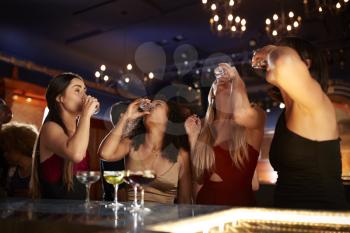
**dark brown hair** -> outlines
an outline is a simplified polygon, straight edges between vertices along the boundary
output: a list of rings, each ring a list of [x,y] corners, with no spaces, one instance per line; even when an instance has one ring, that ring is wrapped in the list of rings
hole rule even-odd
[[[79,75],[72,73],[63,73],[51,79],[51,80],[47,88],[46,95],[47,106],[49,110],[48,114],[44,121],[44,124],[51,121],[57,123],[64,131],[67,135],[67,129],[63,122],[61,115],[61,109],[59,104],[56,99],[60,95],[64,94],[67,88],[73,79],[78,79],[83,80]],[[32,173],[30,184],[30,192],[33,198],[40,198],[40,188],[38,170],[40,162],[40,132],[37,138],[33,152]],[[67,186],[67,190],[71,190],[73,187],[73,161],[65,160],[63,172],[63,183]]]

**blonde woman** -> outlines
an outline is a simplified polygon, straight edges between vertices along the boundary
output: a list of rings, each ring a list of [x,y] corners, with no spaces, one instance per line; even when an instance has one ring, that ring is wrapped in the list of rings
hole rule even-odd
[[[198,117],[194,116],[189,117],[184,124],[191,144],[193,173],[195,178],[194,190],[194,194],[197,204],[207,204],[241,206],[251,206],[255,205],[255,200],[253,190],[258,190],[258,183],[255,171],[256,167],[263,135],[265,120],[265,113],[257,106],[251,105],[248,99],[245,86],[236,69],[226,64],[219,65],[224,71],[223,76],[215,81],[210,90],[208,98],[209,103],[205,118],[203,128]]]

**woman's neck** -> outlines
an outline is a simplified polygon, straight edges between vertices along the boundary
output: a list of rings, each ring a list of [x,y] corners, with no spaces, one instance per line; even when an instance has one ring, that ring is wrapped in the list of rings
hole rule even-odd
[[[232,123],[231,119],[227,118],[215,118],[214,122],[213,123],[213,133],[215,140],[214,139],[214,144],[219,144],[222,142],[231,140],[232,136]]]
[[[148,148],[152,150],[161,150],[161,149],[163,142],[165,130],[165,126],[157,125],[159,126],[153,126],[146,132],[145,139],[145,144],[146,148]]]
[[[219,121],[226,120],[224,121],[232,119],[232,115],[231,113],[227,113],[220,111],[216,111],[215,117],[215,121]]]
[[[78,116],[74,114],[72,114],[66,111],[62,111],[61,117],[64,124],[69,132],[75,132],[77,125],[77,118]]]
[[[286,111],[290,110],[293,104],[293,101],[289,96],[287,93],[282,90],[281,89],[281,93],[283,101],[285,105]]]

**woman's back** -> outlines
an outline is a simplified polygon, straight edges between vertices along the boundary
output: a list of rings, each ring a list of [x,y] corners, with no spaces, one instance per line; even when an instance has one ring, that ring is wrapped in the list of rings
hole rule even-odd
[[[270,150],[270,160],[273,167],[278,173],[278,178],[275,191],[275,206],[278,207],[307,209],[345,209],[349,208],[345,198],[344,188],[340,178],[341,174],[340,139],[319,141],[314,141],[301,136],[288,129],[284,111],[278,121]]]

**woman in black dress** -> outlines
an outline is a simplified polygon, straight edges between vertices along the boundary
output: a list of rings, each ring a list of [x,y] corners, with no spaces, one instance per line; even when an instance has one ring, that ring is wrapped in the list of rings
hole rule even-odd
[[[285,38],[276,46],[266,46],[256,52],[252,60],[252,65],[260,65],[266,62],[267,68],[266,80],[279,89],[281,99],[286,106],[278,121],[270,150],[270,162],[278,174],[274,197],[274,203],[276,207],[285,208],[312,209],[349,209],[349,205],[346,201],[343,185],[341,181],[341,166],[340,141],[334,107],[326,94],[328,70],[326,62],[319,51],[306,41],[298,38]]]

